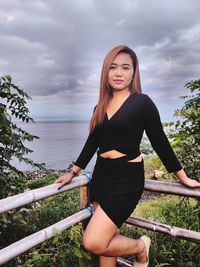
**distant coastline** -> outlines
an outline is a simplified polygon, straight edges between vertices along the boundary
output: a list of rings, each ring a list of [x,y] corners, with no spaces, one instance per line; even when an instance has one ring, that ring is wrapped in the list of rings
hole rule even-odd
[[[50,120],[35,120],[34,118],[34,123],[89,123],[89,120],[63,120],[65,119],[59,120],[52,120],[54,119]],[[21,124],[27,124],[26,122],[18,121],[13,121],[14,123]]]

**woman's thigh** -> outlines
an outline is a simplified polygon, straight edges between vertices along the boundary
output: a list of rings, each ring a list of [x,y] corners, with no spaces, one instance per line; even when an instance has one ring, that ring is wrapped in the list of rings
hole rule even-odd
[[[92,204],[94,212],[96,209],[99,205],[100,204],[96,201],[95,200]],[[121,233],[120,232],[120,229],[117,228],[116,233],[117,234]]]
[[[94,201],[93,204],[94,212],[85,230],[83,240],[84,245],[88,250],[93,249],[103,249],[107,247],[110,241],[113,237],[115,235],[119,233],[119,229],[117,227],[113,222],[102,209],[98,202]]]

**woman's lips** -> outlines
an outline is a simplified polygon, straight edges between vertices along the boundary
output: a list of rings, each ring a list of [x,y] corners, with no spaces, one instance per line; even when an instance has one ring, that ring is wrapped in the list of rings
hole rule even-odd
[[[115,79],[114,81],[113,79],[114,83],[122,83],[123,81],[124,80],[119,80]]]

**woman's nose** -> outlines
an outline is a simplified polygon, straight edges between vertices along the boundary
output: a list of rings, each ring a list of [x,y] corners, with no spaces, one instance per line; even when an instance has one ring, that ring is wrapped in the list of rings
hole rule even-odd
[[[122,70],[119,68],[117,68],[115,74],[117,76],[121,76],[122,74]]]

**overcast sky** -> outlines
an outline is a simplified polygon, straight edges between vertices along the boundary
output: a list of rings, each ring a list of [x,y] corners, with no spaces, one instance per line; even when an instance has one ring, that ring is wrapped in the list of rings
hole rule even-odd
[[[200,18],[199,14],[200,0],[170,0],[166,1],[152,0],[69,0],[0,0],[0,75],[8,74],[13,77],[13,82],[28,92],[32,99],[29,105],[31,116],[37,120],[52,119],[73,119],[86,120],[90,118],[92,110],[98,99],[99,87],[99,78],[103,60],[108,51],[114,46],[121,44],[128,45],[135,51],[139,58],[143,92],[149,95],[159,108],[162,120],[171,120],[175,109],[182,106],[178,96],[185,95],[188,91],[183,87],[186,82],[200,77]]]

